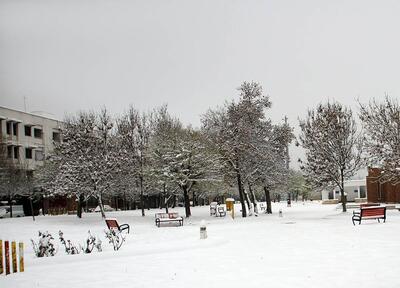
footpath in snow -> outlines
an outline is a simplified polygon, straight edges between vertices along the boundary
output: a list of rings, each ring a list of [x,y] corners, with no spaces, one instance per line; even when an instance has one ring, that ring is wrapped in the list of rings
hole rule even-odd
[[[295,203],[289,208],[283,203],[273,203],[274,214],[243,218],[237,213],[234,220],[228,215],[223,218],[209,216],[209,207],[193,207],[191,219],[185,219],[184,227],[155,227],[153,213],[161,211],[157,209],[146,211],[146,217],[140,217],[140,211],[124,211],[107,213],[107,217],[116,217],[120,223],[129,223],[131,231],[120,251],[113,251],[104,236],[105,224],[98,213],[87,213],[80,219],[73,215],[57,216],[41,216],[34,222],[28,217],[13,219],[0,219],[0,239],[21,241],[25,242],[25,272],[0,277],[0,288],[17,288],[40,287],[44,288],[141,287],[175,288],[180,287],[246,287],[257,286],[280,287],[400,287],[400,259],[397,255],[400,247],[400,211],[390,209],[387,214],[387,222],[367,221],[353,227],[351,220],[352,210],[344,214],[333,205],[322,205],[317,202]],[[66,255],[60,244],[56,257],[36,258],[29,239],[37,239],[38,230],[49,231],[58,242],[58,231],[63,230],[66,239],[83,244],[88,230],[101,238],[104,251],[100,253]],[[207,225],[208,239],[200,240],[199,225],[203,218]],[[183,208],[171,209],[184,215]],[[283,217],[278,217],[278,209],[283,210]]]

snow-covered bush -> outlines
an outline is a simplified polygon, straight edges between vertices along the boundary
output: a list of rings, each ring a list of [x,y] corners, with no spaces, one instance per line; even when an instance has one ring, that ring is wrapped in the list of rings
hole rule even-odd
[[[95,247],[98,252],[102,252],[102,246],[101,248],[102,241],[91,234],[90,229],[88,232],[88,236],[85,243],[84,247],[81,247],[81,248],[84,253],[88,254],[92,252]]]
[[[106,237],[109,241],[110,244],[112,244],[115,251],[119,250],[125,240],[125,239],[120,233],[110,229],[111,230],[105,230]]]
[[[70,255],[79,254],[80,250],[69,240],[65,240],[63,234],[63,233],[60,229],[59,234],[59,238],[62,245],[64,245],[65,249],[65,252]]]
[[[39,231],[38,234],[39,238],[37,244],[32,238],[31,240],[35,254],[38,257],[47,257],[54,256],[57,252],[54,241],[54,239],[51,234],[47,232],[48,231],[44,232]]]

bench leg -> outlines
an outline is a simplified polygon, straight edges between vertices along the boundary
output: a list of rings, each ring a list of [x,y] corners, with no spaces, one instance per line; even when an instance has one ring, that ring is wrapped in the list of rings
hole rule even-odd
[[[380,219],[378,217],[377,221],[378,219],[378,223],[380,223]]]

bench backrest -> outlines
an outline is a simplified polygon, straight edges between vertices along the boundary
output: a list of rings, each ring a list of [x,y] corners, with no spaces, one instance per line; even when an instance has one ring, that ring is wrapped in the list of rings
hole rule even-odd
[[[119,230],[119,227],[118,223],[116,219],[105,219],[105,221],[107,225],[110,230]]]
[[[371,207],[380,206],[380,203],[362,203],[361,205],[360,203],[360,208],[365,207]]]
[[[381,216],[385,216],[386,214],[386,207],[380,207],[376,206],[378,207],[369,207],[361,208],[361,217],[370,217]]]
[[[155,218],[162,218],[175,219],[179,217],[179,214],[176,212],[172,212],[168,213],[155,213]]]

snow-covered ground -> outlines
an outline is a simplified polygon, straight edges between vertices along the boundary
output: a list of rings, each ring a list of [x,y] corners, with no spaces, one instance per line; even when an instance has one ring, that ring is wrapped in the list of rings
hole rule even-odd
[[[30,217],[0,220],[0,239],[24,241],[27,247],[25,254],[25,272],[0,277],[0,288],[35,287],[63,288],[118,287],[174,287],[294,287],[400,287],[400,258],[398,254],[400,247],[400,213],[396,210],[388,211],[387,222],[381,225],[376,221],[369,221],[353,227],[351,220],[351,212],[341,213],[335,206],[309,202],[304,205],[295,203],[289,208],[282,202],[273,205],[274,214],[242,219],[238,213],[234,220],[228,215],[224,218],[210,217],[208,207],[192,207],[192,216],[183,227],[167,227],[157,228],[154,224],[154,213],[160,210],[149,210],[146,217],[140,217],[140,211],[112,212],[106,216],[116,217],[120,223],[129,223],[132,231],[120,251],[114,252],[104,237],[105,224],[98,213],[85,214],[82,219],[72,216],[40,216],[34,223]],[[49,258],[35,258],[30,243],[31,238],[36,239],[38,230],[46,230],[57,236],[60,228],[67,239],[83,243],[89,230],[102,238],[104,251],[100,253],[72,255],[66,255],[60,246],[57,256]],[[207,224],[208,240],[199,240],[199,225],[203,218]],[[283,217],[278,217],[277,210],[283,209]],[[172,209],[184,215],[183,208]]]

